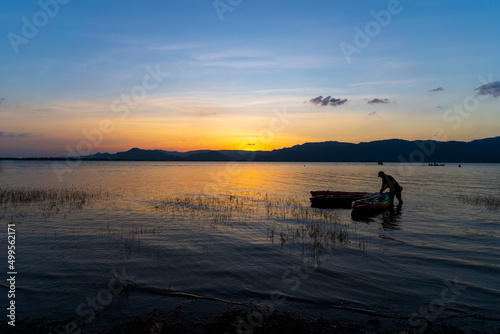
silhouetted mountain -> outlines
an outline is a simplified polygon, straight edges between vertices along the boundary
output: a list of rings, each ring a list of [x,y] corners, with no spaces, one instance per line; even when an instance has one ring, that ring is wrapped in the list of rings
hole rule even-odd
[[[234,150],[219,150],[218,152],[222,153],[223,154],[233,161],[250,161],[254,160],[256,153],[255,151]]]
[[[419,163],[438,162],[500,162],[500,137],[496,137],[465,142],[452,141],[448,142],[441,142],[430,140],[409,141],[397,139],[383,140],[356,144],[333,141],[316,143],[308,143],[271,151],[258,151],[224,150],[218,151],[202,150],[187,152],[173,152],[158,150],[144,150],[135,148],[125,152],[119,152],[115,154],[100,153],[85,157],[83,159],[117,160],[175,161],[281,161],[314,162],[373,162],[377,161],[392,162],[415,162]]]
[[[290,148],[286,148],[272,151],[270,153],[264,152],[258,154],[256,160],[275,161],[294,161],[329,162],[373,161],[398,161],[398,156],[403,153],[415,149],[415,145],[413,142],[396,139],[387,140],[356,144],[339,142],[334,141],[317,143],[306,143],[302,145],[297,145]]]
[[[107,153],[98,153],[93,155],[81,157],[82,159],[89,160],[107,160],[154,161],[236,161],[252,160],[253,152],[234,150],[236,151],[226,150],[219,151],[209,150],[201,150],[185,152],[181,152],[157,150],[143,150],[138,148],[134,148],[128,151],[113,154]]]
[[[169,154],[165,153],[160,150],[145,150],[137,148],[133,148],[128,151],[124,152],[119,152],[114,154],[104,153],[98,153],[90,156],[82,157],[82,158],[86,159],[111,160],[116,160],[139,161],[176,161],[180,158]]]
[[[152,161],[227,161],[234,160],[219,151],[209,150],[201,150],[186,152],[181,152],[158,150],[145,150],[137,148],[134,148],[125,152],[119,152],[114,154],[104,153],[98,153],[90,156],[82,157],[83,159],[100,160],[111,160]]]
[[[197,153],[191,154],[186,156],[185,159],[191,161],[228,161],[232,160],[225,155],[217,151],[210,151],[208,152]]]
[[[204,153],[213,152],[213,150],[199,150],[186,152],[168,151],[160,150],[161,152],[174,156],[182,157],[186,157],[193,154]],[[219,152],[221,152],[220,150]]]
[[[280,161],[343,162],[373,162],[377,161],[394,162],[433,162],[437,161],[444,162],[500,162],[500,137],[496,137],[468,142],[440,142],[431,140],[423,141],[410,141],[395,139],[367,142],[363,142],[358,144],[334,142],[308,143],[278,150],[257,153],[255,161]]]

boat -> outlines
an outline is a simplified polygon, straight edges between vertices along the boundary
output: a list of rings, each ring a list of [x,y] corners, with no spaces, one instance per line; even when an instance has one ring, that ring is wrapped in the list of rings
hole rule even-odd
[[[445,166],[445,164],[440,164],[433,162],[435,163],[429,163],[428,166]]]
[[[374,196],[366,197],[352,202],[352,209],[356,210],[370,211],[383,210],[390,206],[390,199],[389,194],[385,193],[379,194]]]
[[[373,193],[359,192],[353,192],[331,191],[325,190],[327,191],[311,191],[311,206],[315,207],[330,208],[351,208],[352,202],[363,198],[373,196]]]

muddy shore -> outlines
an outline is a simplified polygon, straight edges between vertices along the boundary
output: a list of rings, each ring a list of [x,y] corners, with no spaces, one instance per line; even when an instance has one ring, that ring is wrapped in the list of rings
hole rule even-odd
[[[44,318],[38,319],[22,319],[17,321],[15,328],[4,323],[0,327],[2,333],[26,333],[33,334],[66,333],[125,334],[133,334],[210,333],[253,333],[257,334],[286,333],[316,333],[363,334],[372,333],[376,334],[387,333],[407,334],[412,333],[437,333],[444,334],[467,333],[454,326],[443,323],[428,323],[418,328],[410,326],[407,321],[403,322],[391,322],[389,328],[383,318],[373,317],[363,321],[356,322],[340,319],[334,319],[320,316],[316,318],[302,316],[294,313],[281,311],[270,311],[265,315],[261,308],[236,308],[232,307],[209,316],[198,317],[194,314],[185,312],[184,310],[166,311],[154,309],[146,314],[139,315],[125,319],[99,318],[89,324],[78,323],[76,319],[53,320]],[[475,333],[500,333],[500,328],[489,331],[470,329],[466,332]]]

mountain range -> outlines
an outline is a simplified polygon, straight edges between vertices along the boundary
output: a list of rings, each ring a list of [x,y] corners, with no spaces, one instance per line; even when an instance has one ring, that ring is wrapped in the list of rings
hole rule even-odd
[[[270,151],[216,150],[201,150],[186,152],[182,152],[158,150],[149,150],[134,148],[124,152],[112,153],[99,153],[79,158],[86,160],[116,160],[139,161],[254,161],[309,162],[374,162],[378,161],[391,162],[500,162],[500,137],[481,139],[468,142],[452,141],[445,142],[430,140],[423,140],[410,141],[398,139],[393,139],[359,143],[357,144],[332,141],[313,143],[307,143],[287,148],[278,149]]]

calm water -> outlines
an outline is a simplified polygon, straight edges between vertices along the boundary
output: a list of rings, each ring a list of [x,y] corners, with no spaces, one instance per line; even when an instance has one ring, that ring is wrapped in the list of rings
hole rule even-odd
[[[0,176],[0,186],[36,188],[73,187],[79,189],[99,189],[111,192],[112,196],[87,203],[81,208],[59,203],[38,203],[1,208],[2,244],[6,241],[6,223],[16,222],[17,250],[17,289],[16,298],[18,317],[47,316],[57,318],[71,317],[77,322],[90,320],[92,300],[105,307],[94,312],[100,317],[117,317],[149,312],[154,306],[169,310],[190,299],[171,292],[179,292],[243,303],[260,303],[311,315],[339,315],[355,319],[377,315],[415,325],[422,319],[447,322],[465,327],[491,330],[500,324],[500,213],[484,207],[461,203],[456,196],[475,194],[500,196],[500,165],[480,164],[447,165],[442,167],[387,165],[323,163],[242,163],[86,162],[64,174],[62,181],[58,180],[51,162],[23,162],[3,161]],[[317,242],[309,235],[293,238],[290,230],[302,228],[312,221],[287,214],[286,208],[291,205],[309,213],[323,210],[309,208],[309,191],[321,189],[378,192],[381,181],[376,175],[380,169],[392,175],[404,186],[402,208],[369,217],[353,218],[349,209],[323,209],[338,216],[338,223],[321,223],[321,228],[328,230],[333,224],[348,237],[345,241]],[[188,310],[210,313],[228,304],[205,299],[183,306]],[[220,199],[202,210],[193,209],[187,201],[198,198],[201,193],[204,199],[214,197]],[[113,278],[125,273],[131,282],[126,290],[111,296],[110,291],[118,291],[119,281]],[[219,211],[222,205],[234,206],[236,199],[242,202],[241,211]],[[283,304],[270,297],[273,290],[276,296],[285,295]],[[4,246],[2,267],[6,273],[6,251]],[[268,214],[270,206],[285,213]],[[2,309],[7,304],[6,291],[2,295]]]

